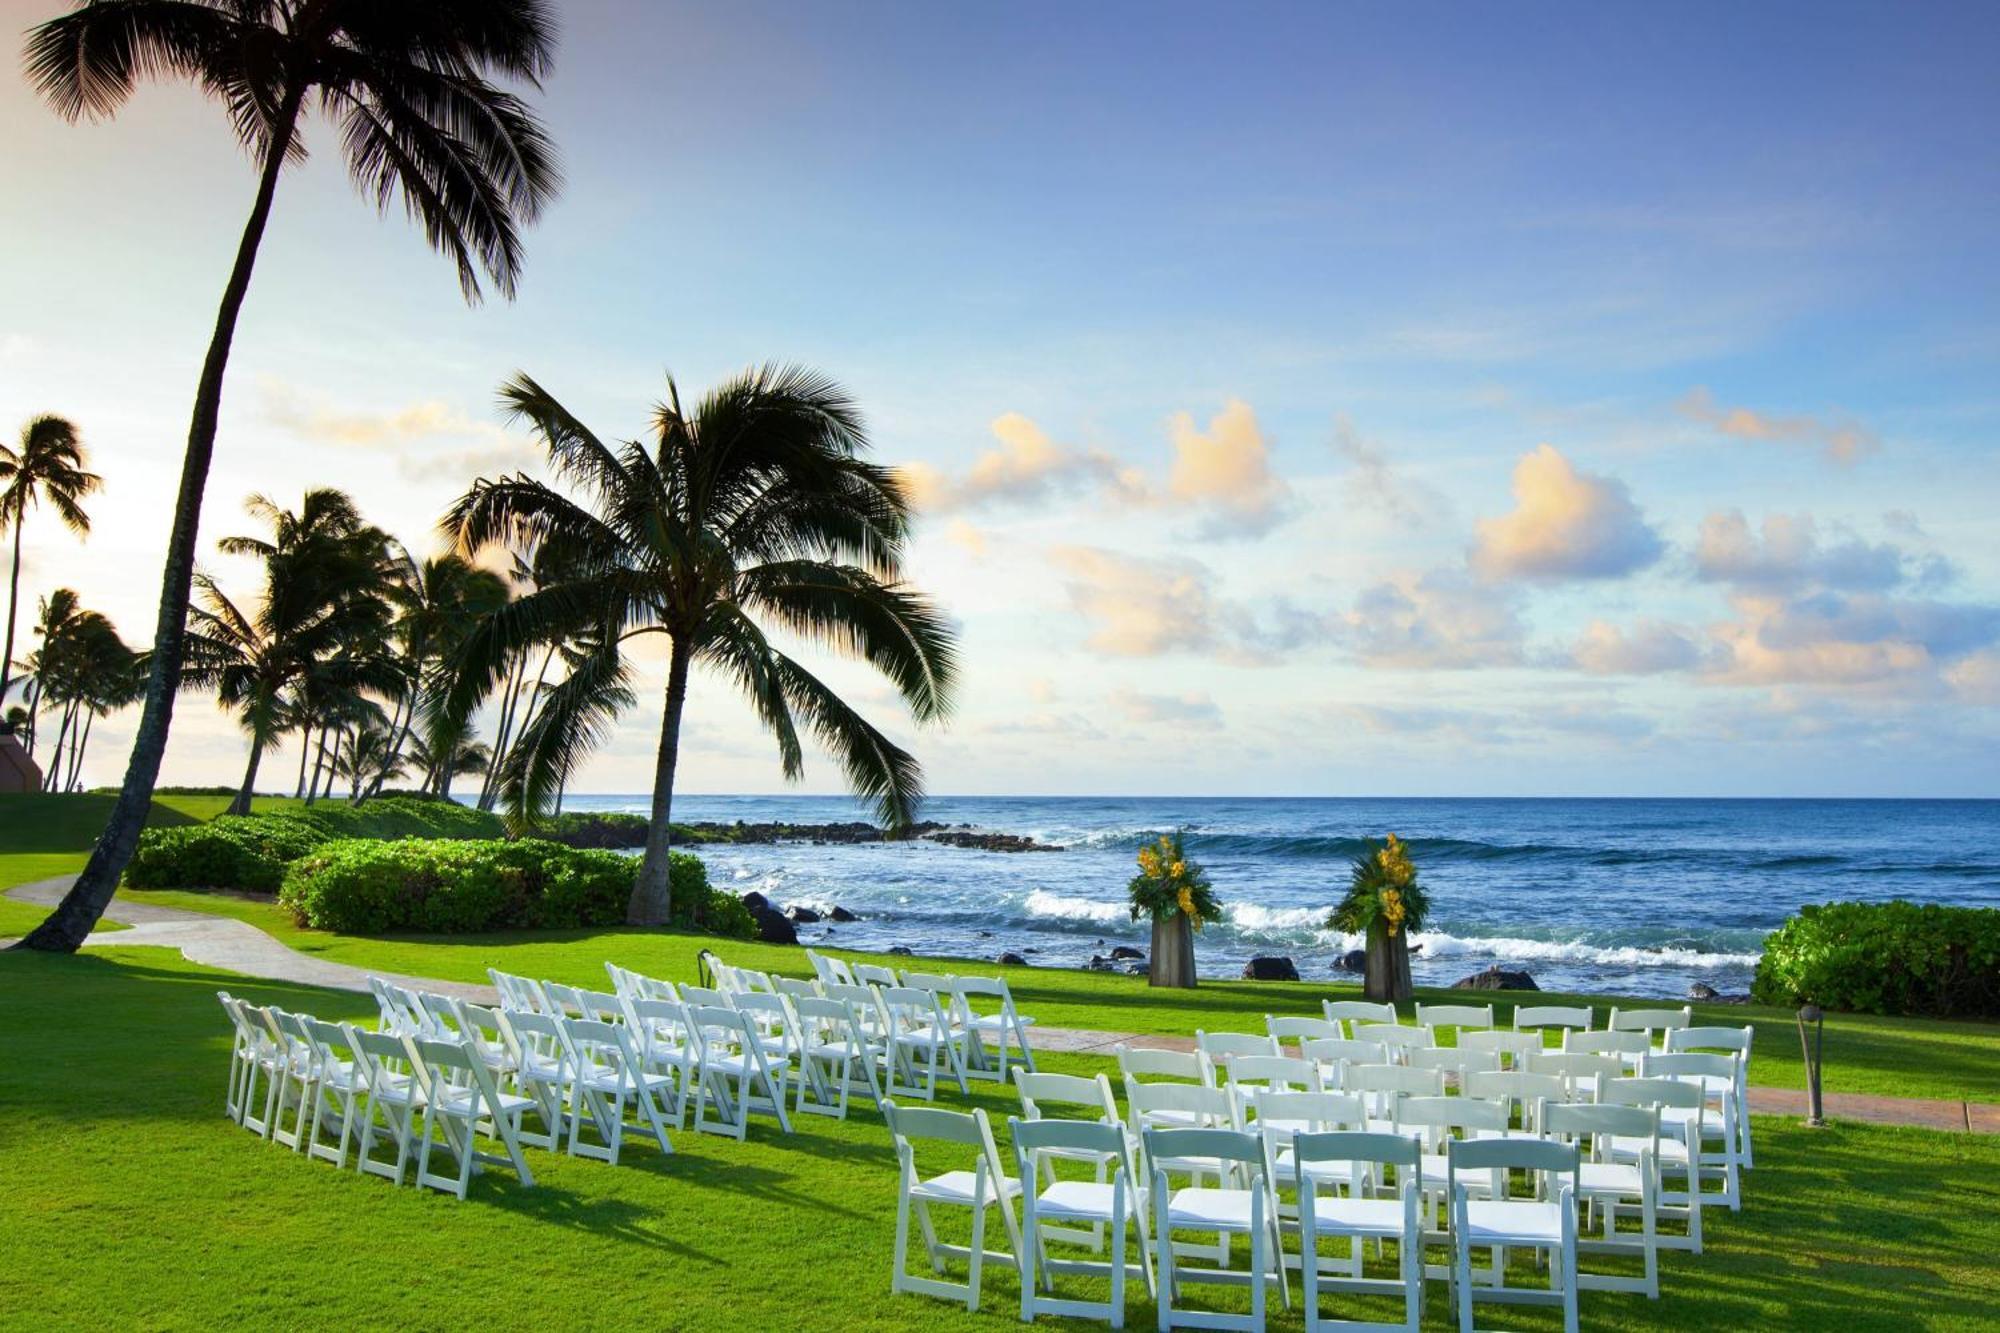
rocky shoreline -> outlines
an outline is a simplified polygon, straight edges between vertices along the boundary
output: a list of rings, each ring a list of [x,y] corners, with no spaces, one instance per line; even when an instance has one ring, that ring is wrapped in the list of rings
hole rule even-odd
[[[985,830],[969,824],[919,821],[897,835],[865,821],[802,824],[777,822],[701,821],[673,824],[673,843],[684,846],[800,844],[822,846],[858,845],[919,840],[957,848],[1008,853],[1064,851],[1060,845],[1040,843],[1031,836]],[[644,846],[649,822],[643,815],[626,813],[583,813],[558,816],[535,834],[573,846],[630,851]]]

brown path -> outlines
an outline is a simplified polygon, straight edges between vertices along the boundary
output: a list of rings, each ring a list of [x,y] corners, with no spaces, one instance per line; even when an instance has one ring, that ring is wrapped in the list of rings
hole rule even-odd
[[[130,903],[114,899],[104,915],[131,928],[91,936],[87,946],[150,946],[175,948],[192,962],[253,977],[366,993],[371,975],[405,986],[451,994],[480,1003],[496,1002],[492,987],[375,972],[302,954],[254,926],[234,918],[188,910]],[[2000,1104],[1831,1093],[1824,1098],[1829,1116],[1880,1124],[1903,1125],[1961,1132],[2000,1134]],[[1192,1051],[1193,1038],[1038,1026],[1032,1033],[1036,1050],[1110,1056],[1123,1046]],[[1807,1095],[1801,1090],[1751,1086],[1750,1106],[1754,1114],[1804,1116]],[[53,906],[67,889],[72,877],[62,877],[10,889],[6,895],[19,901]]]

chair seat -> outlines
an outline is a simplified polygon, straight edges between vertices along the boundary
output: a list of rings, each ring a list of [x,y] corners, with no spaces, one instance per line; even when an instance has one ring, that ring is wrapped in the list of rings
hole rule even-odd
[[[1036,1210],[1041,1219],[1055,1221],[1109,1221],[1112,1217],[1117,1190],[1109,1183],[1065,1180],[1052,1184],[1036,1196]]]
[[[1163,1157],[1155,1159],[1154,1166],[1173,1175],[1200,1173],[1218,1175],[1237,1167],[1240,1163],[1213,1157]]]
[[[1579,1186],[1585,1194],[1613,1194],[1638,1198],[1644,1192],[1644,1182],[1639,1167],[1635,1164],[1584,1162],[1579,1167]]]
[[[971,1024],[973,1028],[983,1031],[993,1031],[1002,1029],[1010,1026],[1004,1015],[975,1016]],[[1017,1021],[1023,1026],[1033,1026],[1037,1020],[1030,1016],[1017,1016]]]
[[[1319,1196],[1314,1200],[1313,1215],[1315,1228],[1322,1234],[1350,1236],[1400,1236],[1403,1232],[1405,1217],[1404,1205],[1400,1199],[1381,1199]]]
[[[817,1058],[849,1060],[866,1058],[873,1053],[868,1047],[858,1045],[850,1041],[811,1043],[805,1049],[808,1054]]]
[[[1247,1233],[1251,1228],[1252,1193],[1248,1190],[1201,1187],[1189,1187],[1174,1191],[1168,1202],[1168,1225],[1177,1228],[1241,1232]]]
[[[436,1109],[445,1114],[463,1118],[475,1113],[484,1114],[487,1109],[482,1099],[477,1099],[469,1092],[456,1092],[436,1103]],[[531,1099],[503,1092],[497,1096],[502,1114],[509,1114],[517,1110],[524,1110],[535,1105]]]
[[[911,1191],[911,1196],[928,1201],[969,1206],[974,1202],[976,1172],[968,1170],[958,1170],[944,1173],[919,1182]],[[1002,1177],[996,1182],[989,1178],[986,1203],[990,1205],[1004,1199],[1012,1199],[1021,1193],[1020,1183],[1012,1178]]]
[[[1642,1151],[1655,1146],[1654,1139],[1636,1136],[1614,1136],[1609,1139],[1608,1149],[1614,1157],[1635,1157]],[[1657,1142],[1657,1157],[1661,1162],[1685,1164],[1688,1160],[1688,1150],[1685,1142],[1678,1138],[1662,1135]]]
[[[629,1078],[622,1076],[618,1070],[594,1070],[578,1081],[595,1091],[611,1094],[629,1090],[635,1085],[643,1085],[648,1091],[670,1086],[675,1082],[670,1074],[634,1071]]]
[[[1524,1200],[1473,1200],[1468,1202],[1464,1243],[1473,1246],[1508,1244],[1523,1245],[1561,1244],[1561,1208],[1555,1203]]]

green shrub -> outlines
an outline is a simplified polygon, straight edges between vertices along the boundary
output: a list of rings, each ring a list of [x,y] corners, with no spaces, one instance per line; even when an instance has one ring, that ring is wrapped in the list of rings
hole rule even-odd
[[[344,839],[327,842],[290,866],[278,898],[302,925],[344,933],[373,934],[402,931],[445,934],[517,929],[565,929],[622,925],[637,869],[637,860],[608,851],[570,848],[544,840],[490,841]],[[753,925],[739,901],[708,888],[704,866],[692,855],[673,856],[676,922],[748,938]]]
[[[272,894],[278,890],[287,865],[335,838],[371,838],[498,839],[504,831],[498,816],[453,803],[392,796],[356,806],[340,801],[245,816],[222,815],[203,825],[145,829],[123,882],[133,888],[219,889]]]
[[[1816,1003],[1827,1009],[1890,1015],[1941,1017],[2000,1017],[2000,909],[1949,907],[1894,901],[1883,903],[1835,903],[1805,907],[1767,938],[1751,991],[1760,1002],[1781,1005]]]
[[[625,812],[571,812],[545,817],[534,826],[533,835],[574,847],[618,849],[636,849],[644,846],[650,824],[646,816]]]

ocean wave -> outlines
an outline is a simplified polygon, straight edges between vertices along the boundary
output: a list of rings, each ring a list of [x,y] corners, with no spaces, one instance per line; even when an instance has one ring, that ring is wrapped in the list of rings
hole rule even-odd
[[[1036,888],[1022,902],[1022,910],[1031,918],[1103,924],[1130,920],[1130,907],[1122,902],[1104,902],[1059,894]]]
[[[1412,934],[1411,943],[1423,945],[1421,957],[1433,959],[1460,958],[1491,958],[1509,961],[1584,964],[1600,967],[1672,967],[1717,969],[1755,966],[1761,956],[1755,953],[1713,952],[1680,946],[1612,945],[1540,940],[1505,936],[1458,936],[1441,932]],[[1361,947],[1358,939],[1348,947]]]

